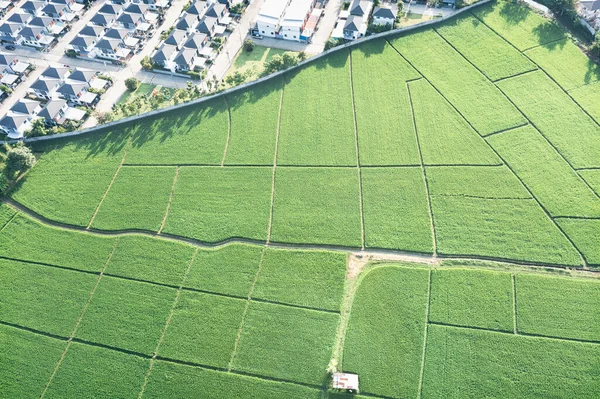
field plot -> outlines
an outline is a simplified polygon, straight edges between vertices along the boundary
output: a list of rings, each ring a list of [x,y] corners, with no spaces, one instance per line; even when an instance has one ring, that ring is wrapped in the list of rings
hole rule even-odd
[[[2,204],[0,204],[0,231],[2,231],[5,227],[11,220],[16,213],[16,211],[12,208],[6,205]]]
[[[175,167],[124,167],[120,170],[114,183],[108,192],[100,207],[91,227],[106,230],[113,230],[133,228],[154,231],[159,231],[167,206],[171,192],[176,170]]]
[[[7,322],[57,335],[66,336],[70,335],[96,281],[97,276],[73,271],[1,259],[0,266],[0,320]]]
[[[71,346],[59,368],[44,397],[53,398],[96,398],[100,397],[113,398],[137,398],[143,383],[150,361],[140,357],[126,354],[104,348],[80,344],[75,342]]]
[[[2,256],[26,261],[37,262],[87,271],[99,272],[105,265],[115,243],[115,238],[102,237],[80,233],[52,227],[39,223],[22,214],[18,214],[4,229],[0,235],[0,247],[2,251]],[[24,243],[28,245],[15,245],[15,243]]]
[[[273,216],[272,241],[279,242],[325,244],[333,244],[357,247],[361,247],[361,234],[359,188],[357,169],[349,168],[293,168],[277,167]]]
[[[518,328],[521,333],[594,341],[600,341],[600,291],[600,280],[583,280],[551,277],[535,275],[520,274],[516,276],[517,312]]]
[[[600,67],[590,59],[572,42],[570,38],[560,41],[541,46],[528,50],[525,54],[548,73],[564,90],[571,90],[600,80]]]
[[[491,80],[501,79],[531,70],[536,69],[536,65],[530,61],[516,49],[504,40],[488,27],[472,15],[464,14],[451,20],[436,28],[437,32]]]
[[[115,250],[105,271],[106,274],[135,279],[179,286],[193,254],[193,248],[187,245],[140,236],[125,236],[120,238]]]
[[[222,97],[210,102],[199,105],[192,105],[169,112],[158,116],[145,118],[142,122],[138,122],[137,132],[132,135],[132,143],[127,155],[126,162],[130,164],[172,165],[195,164],[202,164],[219,165],[222,160],[228,136],[228,113],[226,103]]]
[[[401,36],[392,41],[392,45],[423,75],[456,107],[481,135],[485,135],[516,126],[527,122],[494,85],[448,44],[434,30],[426,30],[414,34]],[[481,106],[481,104],[493,104],[493,106]],[[427,42],[427,46],[422,45]]]
[[[286,83],[282,109],[280,133],[277,163],[281,165],[356,165],[357,161],[350,79],[350,69],[349,52],[340,51],[324,59],[318,60],[298,73],[288,76],[289,82]]]
[[[582,261],[576,250],[546,215],[534,200],[510,199],[490,199],[432,196],[432,207],[436,230],[438,252],[442,254],[473,255],[566,265],[581,265]]]
[[[468,270],[437,270],[432,272],[431,292],[429,321],[444,324],[474,327],[513,332],[514,323],[512,278],[510,274],[486,271]]]
[[[294,251],[274,249],[268,249],[265,254],[260,273],[252,297],[271,301],[335,311],[339,311],[340,303],[343,293],[346,270],[346,262],[347,254],[343,253],[308,251]]]
[[[164,228],[165,232],[199,239],[204,241],[215,242],[232,237],[243,237],[261,240],[266,239],[270,209],[272,181],[272,168],[262,167],[226,167],[222,168],[204,167],[183,167],[180,171],[169,214]]]
[[[361,392],[382,395],[390,397],[416,397],[419,384],[419,373],[422,355],[428,291],[428,270],[396,267],[386,267],[372,270],[364,276],[355,296],[345,341],[342,367],[344,371],[358,373],[360,377]]]
[[[76,333],[76,337],[90,341],[149,355],[153,353],[160,337],[175,297],[176,290],[170,288],[103,276],[97,289]]]
[[[497,165],[502,163],[487,144],[434,88],[424,80],[409,83],[410,93],[423,161],[424,165],[449,164],[476,164]]]
[[[586,85],[570,91],[569,93],[573,98],[576,101],[596,120],[596,122],[600,123],[600,83],[596,83],[594,84]]]
[[[522,51],[533,47],[550,43],[564,38],[565,34],[559,25],[548,20],[526,7],[514,2],[500,0],[476,8],[472,11],[474,15],[484,22],[488,26],[520,50]]]
[[[577,248],[581,251],[586,260],[589,265],[600,266],[600,220],[596,219],[564,219],[557,219],[557,223],[574,243]]]
[[[582,170],[578,171],[579,175],[584,179],[597,194],[600,195],[600,169],[597,169],[593,170]]]
[[[363,168],[362,173],[362,180],[364,211],[365,235],[365,246],[375,248],[391,248],[428,253],[433,253],[433,241],[430,217],[424,178],[420,167],[408,168]]]
[[[419,156],[406,85],[406,81],[421,77],[384,39],[358,47],[352,51],[352,73],[360,158],[361,165],[419,165]]]
[[[174,398],[183,399],[193,397],[201,398],[224,399],[252,397],[263,399],[322,399],[321,391],[308,387],[238,375],[194,367],[158,361],[154,367],[144,394],[144,398]]]
[[[542,72],[534,72],[499,82],[498,85],[524,113],[527,117],[556,148],[574,168],[600,167],[600,142],[597,138],[600,134],[600,127],[581,110],[563,91]]]
[[[54,141],[50,144],[37,146],[35,150],[44,151],[44,155],[11,194],[14,199],[47,218],[70,224],[87,226],[97,206],[109,185],[122,159],[131,129],[125,125],[113,131],[102,131],[90,136]]]
[[[552,216],[569,216],[592,217],[600,216],[600,199],[560,156],[550,144],[530,125],[522,128],[491,137],[488,140],[522,181]]]
[[[242,300],[208,294],[185,291],[181,294],[165,336],[164,340],[158,352],[160,356],[175,359],[216,367],[226,368],[233,352],[238,331],[246,303]]]
[[[47,382],[66,345],[66,341],[58,340],[0,324],[0,348],[2,348],[2,358],[0,362],[0,396],[7,398],[26,398],[39,397]]]
[[[459,197],[477,197],[493,199],[527,199],[532,198],[530,194],[517,178],[506,166],[490,167],[468,166],[446,166],[442,167],[427,167],[427,174],[431,195]]]
[[[262,247],[238,244],[232,244],[216,250],[200,250],[196,256],[185,283],[186,287],[217,293],[241,297],[247,297],[259,266],[262,251]]]
[[[593,397],[600,389],[600,370],[599,366],[600,346],[596,345],[533,337],[526,337],[510,334],[451,327],[430,325],[429,329],[422,397],[433,398],[495,397],[500,398],[516,397],[545,398],[582,398]]]
[[[259,164],[266,165],[273,164],[275,153],[275,149],[282,85],[282,80],[278,78],[261,85],[254,86],[252,90],[243,91],[229,99],[231,114],[231,133],[225,160],[225,165],[236,164]]]
[[[271,304],[252,302],[247,313],[236,357],[233,365],[233,369],[291,381],[301,382],[320,386],[328,380],[326,369],[331,356],[339,316],[335,314]]]

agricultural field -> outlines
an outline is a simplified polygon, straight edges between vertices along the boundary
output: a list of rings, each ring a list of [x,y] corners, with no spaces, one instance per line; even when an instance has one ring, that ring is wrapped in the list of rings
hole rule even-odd
[[[0,392],[0,397],[17,398],[262,398],[322,399],[481,398],[593,398],[600,392],[600,94],[600,70],[577,48],[561,26],[513,1],[497,0],[433,25],[332,50],[323,57],[259,83],[88,134],[30,143],[37,163],[8,186],[0,201]],[[328,391],[333,371],[358,373],[361,396]],[[270,55],[258,46],[241,69],[261,62]]]

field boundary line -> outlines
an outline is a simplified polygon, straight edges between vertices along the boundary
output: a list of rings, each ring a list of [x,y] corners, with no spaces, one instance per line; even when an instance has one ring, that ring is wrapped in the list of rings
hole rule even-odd
[[[513,306],[513,316],[514,334],[518,334],[518,328],[517,309],[517,305],[516,284],[516,277],[514,273],[511,273],[512,286]]]
[[[236,339],[232,353],[227,368],[227,372],[232,372],[233,364],[237,355],[237,353],[243,330],[245,324],[245,320],[247,315],[252,297],[253,292],[258,280],[262,266],[267,247],[268,244],[263,247],[260,258],[257,271],[255,275],[247,297],[245,307],[242,316],[239,328],[237,334]]]
[[[567,241],[568,241],[579,256],[581,263],[579,264],[585,268],[589,267],[587,261],[582,252],[577,248],[573,242],[553,219],[548,211],[533,194],[533,193],[524,183],[514,170],[499,153],[488,141],[486,137],[481,135],[477,129],[473,126],[471,122],[467,120],[457,107],[447,99],[441,91],[427,79],[427,77],[420,72],[399,50],[394,47],[392,43],[388,42],[406,62],[408,62],[415,70],[421,74],[424,78],[436,91],[439,95],[443,97],[446,101],[461,117],[473,130],[479,134],[487,145],[506,166],[537,203],[547,217],[560,232]],[[516,109],[519,112],[523,115],[522,111],[512,103],[512,101],[495,85],[500,94],[501,92],[511,103]],[[525,117],[530,123],[529,119]],[[533,127],[537,129],[532,123]],[[471,63],[468,59],[467,62]],[[462,56],[459,52],[458,54]]]
[[[432,277],[432,270],[430,267],[428,274],[428,285],[427,298],[426,309],[425,322],[423,340],[423,346],[421,362],[419,378],[419,383],[417,395],[417,399],[420,399],[422,396],[422,391],[424,376],[426,357],[428,329],[429,324],[430,310],[431,295]]]
[[[429,188],[429,184],[427,176],[426,169],[423,158],[421,147],[414,110],[414,109],[410,87],[410,82],[405,83],[407,90],[411,115],[413,123],[413,129],[415,134],[419,156],[421,164],[420,166],[426,191],[427,202],[429,213],[431,233],[432,233],[433,255],[434,257],[437,256],[437,237],[436,233],[434,217],[431,202],[431,194]],[[417,70],[418,74],[421,72]]]
[[[4,225],[0,229],[0,233],[2,233],[7,226],[13,221],[19,212],[13,210],[13,214],[9,219],[8,221],[4,223]]]
[[[182,288],[186,281],[197,254],[199,252],[199,248],[197,248],[192,255],[189,262],[181,282],[176,292],[175,297],[168,316],[160,337],[158,341],[154,352],[147,372],[145,376],[143,384],[139,393],[138,398],[142,398],[143,395],[149,380],[150,375],[152,371],[158,355],[158,352],[163,342],[169,325],[171,321],[173,316],[181,294]]]
[[[145,167],[149,168],[170,167],[189,167],[212,168],[221,168],[221,166],[217,164],[184,163],[160,164],[150,164],[146,163],[142,164],[137,164],[123,163],[124,168],[134,167],[141,168]],[[300,168],[323,169],[346,169],[355,168],[355,165],[320,165],[298,164],[293,164],[279,163],[278,166],[288,168]],[[371,164],[367,165],[361,165],[361,168],[402,168],[419,167],[420,164]],[[237,163],[224,165],[225,168],[272,168],[274,164],[247,164]],[[486,164],[464,164],[470,166],[496,166],[498,165]],[[445,164],[438,164],[442,166]]]
[[[589,217],[583,216],[554,216],[551,218],[556,219],[570,219],[589,220],[600,220],[600,216]]]
[[[175,172],[175,174],[170,195],[167,206],[166,211],[157,234],[161,234],[164,227],[166,223],[167,218],[169,214],[173,198],[181,167],[177,166]]]
[[[229,147],[232,129],[232,120],[231,109],[229,101],[227,96],[226,93],[223,97],[227,107],[228,115],[228,133],[225,145],[225,147],[222,159],[220,165],[222,167],[224,166]]]
[[[536,66],[536,68],[522,72],[509,76],[504,77],[493,80],[491,80],[488,76],[488,80],[495,84],[502,81],[507,80],[514,78],[531,73],[539,70],[539,67]],[[442,36],[441,33],[440,36]]]
[[[468,198],[486,200],[531,200],[534,198],[528,197],[487,197],[474,195],[462,194],[432,194],[432,196],[437,197],[447,197],[464,198]]]
[[[35,334],[59,340],[66,342],[68,341],[68,337],[62,336],[57,334],[49,333],[45,331],[29,327],[14,323],[5,321],[0,319],[0,325],[7,326],[16,329],[29,332]]]
[[[557,43],[562,41],[569,40],[569,38],[565,36],[565,37],[560,38],[558,39],[554,39],[544,43],[537,44],[533,46],[531,46],[522,50],[516,49],[522,53],[524,53],[528,51],[536,48],[545,46],[551,44]]]
[[[353,75],[353,65],[352,50],[350,47],[349,52],[349,68],[350,86],[353,114],[353,118],[355,142],[356,162],[356,166],[358,174],[359,190],[359,201],[361,221],[361,249],[365,250],[365,242],[366,238],[365,233],[365,227],[364,208],[363,193],[362,176],[360,158],[359,140],[358,131],[357,114],[356,112],[355,97]]]
[[[493,132],[481,137],[485,137],[485,138],[504,133],[510,132],[514,130],[522,128],[527,126],[530,125],[529,120],[527,120],[527,122],[523,124],[516,126],[504,129],[494,132]]]
[[[76,333],[83,318],[99,285],[105,271],[110,262],[119,242],[119,238],[117,237],[114,242],[113,247],[102,269],[98,275],[96,282],[85,304],[67,341],[67,344],[48,380],[40,396],[40,399],[44,397],[59,368],[67,354],[72,343]]]
[[[86,228],[86,229],[90,229],[104,201],[116,179],[122,167],[128,152],[128,148],[126,148],[123,155],[122,159],[111,180],[104,194],[101,198],[99,203],[96,208]],[[129,139],[128,146],[131,142]]]

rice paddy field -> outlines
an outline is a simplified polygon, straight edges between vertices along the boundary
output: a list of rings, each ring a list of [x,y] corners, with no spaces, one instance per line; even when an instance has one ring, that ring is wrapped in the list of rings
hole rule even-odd
[[[0,212],[0,397],[13,398],[346,398],[594,398],[600,388],[600,68],[585,56],[560,26],[517,3],[501,0],[483,5],[432,26],[347,47],[254,86],[82,136],[32,143],[38,161],[1,200]],[[329,390],[334,370],[359,374],[360,395],[349,396]]]

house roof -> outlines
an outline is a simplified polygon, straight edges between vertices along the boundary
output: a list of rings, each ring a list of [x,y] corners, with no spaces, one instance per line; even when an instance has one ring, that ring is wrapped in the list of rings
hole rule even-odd
[[[27,121],[29,117],[25,115],[13,114],[8,114],[1,119],[0,120],[0,126],[3,126],[8,128],[11,129],[17,130],[23,123]]]
[[[205,14],[207,16],[218,18],[220,17],[226,8],[227,7],[223,4],[219,3],[213,3],[208,9]]]
[[[185,43],[183,47],[187,48],[196,49],[196,50],[202,48],[207,37],[207,35],[203,33],[196,33],[192,35],[191,35]]]
[[[344,25],[344,30],[353,31],[359,31],[359,26],[361,25],[362,21],[362,17],[353,15],[350,15],[346,21]]]
[[[300,25],[303,23],[311,8],[313,4],[313,0],[292,0],[292,1],[286,10],[283,16],[283,21],[288,23],[288,24],[292,21],[300,21]]]
[[[60,111],[67,103],[67,101],[63,99],[51,99],[46,105],[38,114],[39,117],[42,117],[48,120],[52,120],[58,115]]]
[[[11,65],[16,60],[18,60],[17,56],[13,54],[5,53],[0,53],[0,65]]]
[[[95,42],[94,38],[89,36],[85,36],[77,35],[69,44],[73,46],[86,47],[88,47]]]
[[[32,16],[30,13],[22,12],[14,12],[7,20],[7,21],[22,24],[26,23]]]
[[[148,6],[147,6],[143,4],[134,3],[130,3],[125,9],[124,11],[127,12],[136,14],[143,14],[148,10]]]
[[[188,66],[192,63],[192,59],[195,57],[196,53],[197,52],[193,49],[184,48],[184,49],[180,51],[174,59],[174,62],[178,65],[183,65]]]
[[[13,34],[17,33],[18,31],[22,29],[22,25],[19,23],[9,22],[3,23],[5,24],[0,25],[0,32],[8,33]]]
[[[60,67],[55,67],[49,66],[43,71],[41,76],[46,77],[58,79],[62,79],[69,73],[69,69],[68,67],[58,66]]]
[[[60,81],[59,79],[41,77],[36,80],[30,87],[32,89],[38,90],[39,91],[43,91],[47,92],[53,89]]]
[[[29,115],[33,114],[34,110],[40,105],[40,102],[34,100],[28,99],[20,99],[19,101],[12,106],[10,110],[16,113],[19,113]]]
[[[159,62],[168,60],[176,50],[176,47],[172,45],[167,45],[163,44],[155,53],[152,57],[153,60]]]
[[[61,5],[54,4],[48,3],[41,11],[47,14],[58,14],[65,8]]]
[[[190,14],[185,13],[176,24],[176,29],[181,30],[186,30],[190,28],[192,28],[196,26],[198,22],[198,18],[196,15]]]
[[[200,22],[200,23],[197,28],[199,32],[207,34],[211,33],[211,30],[217,22],[217,19],[213,17],[204,17]]]
[[[179,44],[185,40],[186,36],[186,32],[182,30],[174,30],[165,41],[164,43],[167,44],[172,45],[179,46]]]
[[[58,93],[72,95],[74,96],[81,92],[82,90],[83,89],[87,87],[87,83],[72,81],[74,82],[66,82],[61,85],[57,90]]]
[[[29,23],[30,26],[33,26],[45,28],[51,24],[53,20],[52,18],[43,16],[44,17],[36,17],[32,19]]]
[[[197,1],[196,1],[186,10],[188,14],[199,15],[201,15],[205,9],[208,2],[201,0]]]
[[[263,4],[258,14],[258,19],[266,22],[277,23],[281,17],[287,5],[287,1],[275,0],[266,0]]]
[[[349,9],[351,15],[362,16],[366,14],[371,6],[372,3],[370,1],[362,0],[354,0],[351,5]]]
[[[69,81],[70,80],[82,82],[89,83],[89,82],[93,77],[96,73],[94,70],[81,68],[76,68],[68,77]]]
[[[127,29],[119,28],[113,28],[108,30],[107,30],[104,36],[106,38],[110,38],[122,40],[130,33]]]
[[[333,376],[333,385],[332,385],[334,389],[353,390],[359,390],[359,384],[358,375],[354,374],[344,373],[334,373]]]
[[[584,0],[579,2],[581,6],[582,6],[591,11],[595,11],[600,9],[600,0]]]
[[[118,22],[130,24],[134,24],[139,20],[142,18],[142,14],[135,13],[123,12],[117,19]]]
[[[90,20],[90,22],[91,22],[98,25],[106,25],[110,23],[113,18],[111,15],[105,14],[99,12],[94,15]]]
[[[121,5],[110,3],[106,3],[100,8],[98,12],[101,13],[112,15],[117,15],[121,11],[123,7]]]
[[[118,49],[118,44],[122,41],[118,39],[108,38],[102,38],[96,45],[97,48],[113,50],[114,51],[117,47]]]
[[[69,1],[65,0],[49,0],[49,4],[50,3],[65,5],[69,5]]]
[[[43,34],[43,29],[38,27],[25,26],[20,32],[19,35],[28,38],[35,37],[39,36]]]
[[[86,25],[79,33],[79,35],[83,36],[98,37],[103,32],[103,28],[97,26],[91,25]]]
[[[21,7],[21,9],[26,10],[32,11],[36,11],[42,8],[46,4],[42,1],[38,1],[28,0]]]
[[[376,17],[384,18],[389,19],[395,19],[397,15],[397,11],[391,9],[386,7],[376,7],[373,12],[373,16]]]

